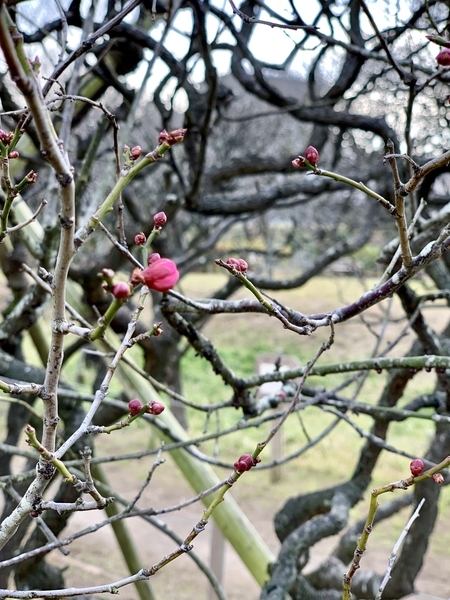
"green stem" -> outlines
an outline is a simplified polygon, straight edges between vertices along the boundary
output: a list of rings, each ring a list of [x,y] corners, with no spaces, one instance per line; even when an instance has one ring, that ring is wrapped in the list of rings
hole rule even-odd
[[[93,331],[90,336],[90,340],[96,340],[101,338],[104,334],[107,328],[110,324],[114,317],[125,301],[121,299],[114,298],[104,315],[99,319],[99,324]]]
[[[125,173],[119,179],[114,187],[95,214],[89,220],[88,224],[89,228],[95,229],[100,221],[111,211],[114,204],[125,187],[141,170],[153,163],[162,158],[165,153],[170,149],[171,145],[163,142],[152,152],[148,154],[135,164]]]
[[[147,266],[148,262],[148,258],[150,251],[151,244],[152,244],[155,238],[159,235],[160,235],[161,231],[162,228],[156,228],[155,226],[147,239],[145,244],[141,247],[142,259],[142,264],[145,266],[143,267]]]
[[[74,483],[77,478],[71,474],[63,462],[46,449],[37,439],[35,429],[31,425],[27,425],[25,429],[25,433],[28,439],[27,442],[30,446],[36,449],[41,457],[46,461],[52,464],[56,469],[68,483]]]

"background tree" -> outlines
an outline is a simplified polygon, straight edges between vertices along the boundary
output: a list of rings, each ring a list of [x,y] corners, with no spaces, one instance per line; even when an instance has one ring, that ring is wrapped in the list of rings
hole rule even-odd
[[[388,311],[378,325],[373,356],[363,365],[354,360],[348,368],[357,386],[346,392],[344,383],[299,388],[290,412],[310,404],[324,406],[352,424],[351,410],[369,414],[374,421],[346,482],[288,500],[274,521],[282,550],[260,597],[267,599],[317,597],[319,588],[327,588],[326,597],[340,597],[341,577],[355,547],[355,529],[350,527],[317,574],[303,576],[310,547],[319,539],[345,530],[349,511],[364,496],[381,453],[391,448],[386,440],[392,421],[407,420],[426,408],[437,424],[424,461],[428,468],[450,454],[448,426],[448,324],[442,319],[442,330],[434,330],[423,309],[431,301],[448,299],[449,280],[448,243],[448,73],[434,60],[437,52],[447,36],[448,6],[440,1],[367,4],[363,1],[314,3],[245,1],[241,4],[175,0],[168,2],[43,3],[3,2],[1,43],[5,58],[0,91],[2,106],[3,207],[0,227],[2,268],[11,293],[0,329],[0,375],[5,381],[3,391],[18,393],[29,406],[38,406],[36,395],[47,405],[43,431],[37,416],[31,420],[46,451],[56,450],[56,411],[48,402],[58,393],[62,441],[78,431],[86,413],[77,396],[63,391],[64,363],[84,350],[97,372],[92,391],[104,394],[111,361],[94,341],[105,333],[95,320],[103,314],[121,340],[134,322],[141,366],[153,385],[170,396],[173,411],[185,428],[190,424],[185,409],[196,401],[184,398],[180,362],[189,344],[229,388],[229,400],[198,408],[209,413],[233,405],[249,423],[281,403],[282,395],[259,403],[256,388],[267,380],[284,381],[288,398],[297,393],[291,383],[305,368],[255,377],[237,375],[201,331],[213,315],[250,311],[275,315],[283,325],[301,336],[334,325],[363,314],[369,307],[397,294],[414,339],[404,357],[382,359],[396,344],[386,344],[382,335],[392,317]],[[300,287],[332,265],[364,248],[362,261],[345,264],[378,275],[378,285],[346,306],[321,314],[302,314],[258,293],[260,287],[270,294]],[[181,274],[180,287],[164,296],[152,290],[153,316],[133,322],[138,297],[112,299],[111,269],[127,280],[144,255],[134,241],[139,232],[152,239],[151,250],[174,260]],[[395,599],[412,592],[436,518],[440,487],[428,478],[415,487],[408,503],[428,498],[408,537],[384,595]],[[31,415],[22,402],[10,404],[0,469],[6,488],[4,517],[9,516],[21,496],[29,499],[35,459],[28,453],[27,476],[11,476],[11,461]],[[25,561],[5,562],[0,573],[1,586],[6,589],[12,568],[18,589],[63,588],[62,575],[39,553]],[[20,547],[24,554],[46,543],[42,519],[57,537],[72,514],[43,509],[39,501],[33,509],[40,521],[32,532],[27,518],[2,551],[2,559],[10,559]],[[185,274],[221,267],[230,275],[212,295],[214,302],[197,302],[182,295]],[[376,407],[363,402],[366,369],[390,371]],[[420,368],[437,369],[436,388],[406,401],[405,390]],[[128,412],[127,405],[104,401],[96,412],[94,425],[109,426]],[[381,575],[371,572],[352,588],[359,597],[374,597]],[[23,346],[28,332],[47,371],[30,365]],[[54,502],[75,503],[81,488],[64,482]],[[214,266],[214,260],[232,253],[247,260],[249,272],[232,262]],[[426,272],[429,291],[413,289],[408,282],[418,273]],[[255,300],[236,300],[233,294],[250,280]],[[53,312],[53,327],[44,329],[38,318],[50,301]],[[173,442],[180,442],[181,433],[156,419],[156,424]],[[65,322],[64,292],[80,314]],[[405,497],[391,501],[383,514],[387,517],[405,505]],[[197,460],[223,465],[230,462],[201,455],[184,441]],[[154,216],[162,211],[168,218],[162,230],[155,228]],[[78,451],[95,442],[82,436],[73,447]],[[44,388],[18,388],[8,381],[35,383]],[[16,228],[39,210],[38,221]],[[320,159],[303,151],[309,146],[319,149]],[[277,57],[270,63],[260,41]],[[149,153],[156,141],[163,158]],[[142,159],[152,163],[151,172],[140,167]],[[300,151],[310,162],[292,161]],[[109,501],[96,499],[99,507],[108,509]]]

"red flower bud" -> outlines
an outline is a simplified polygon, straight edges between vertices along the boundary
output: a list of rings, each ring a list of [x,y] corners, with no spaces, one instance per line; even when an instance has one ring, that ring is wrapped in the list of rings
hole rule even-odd
[[[175,264],[172,260],[165,258],[161,258],[153,262],[145,269],[140,274],[141,279],[145,285],[151,289],[162,292],[166,292],[172,288],[177,282],[179,278],[179,273]]]
[[[140,156],[142,152],[142,148],[138,145],[137,145],[132,148],[131,148],[129,156],[130,160],[134,161],[138,159]]]
[[[161,257],[159,253],[153,253],[148,256],[147,263],[149,265],[154,262],[161,259]]]
[[[420,459],[414,459],[410,464],[410,468],[411,474],[415,477],[419,475],[423,470],[424,468],[424,464],[422,460]]]
[[[445,67],[450,66],[450,49],[446,48],[444,48],[436,57],[436,59],[439,65]]]
[[[293,167],[298,168],[300,168],[304,166],[305,165],[305,161],[303,157],[300,156],[298,157],[292,161],[292,163]]]
[[[148,407],[146,412],[150,414],[157,415],[161,414],[165,409],[165,407],[162,403],[157,401],[153,401],[153,402],[148,404]]]
[[[14,159],[19,158],[19,152],[15,150],[8,154],[8,158],[10,159]]]
[[[134,241],[136,245],[141,246],[145,245],[147,239],[144,233],[142,232],[140,232],[135,236]]]
[[[444,478],[442,474],[440,473],[436,473],[432,475],[432,479],[433,479],[435,483],[440,484],[441,484],[444,482]]]
[[[124,299],[128,298],[131,294],[131,290],[129,284],[125,282],[119,282],[114,285],[112,289],[112,293],[116,299]]]
[[[240,472],[248,471],[259,462],[260,462],[260,458],[254,459],[252,455],[248,454],[244,454],[234,463],[234,467],[235,471]]]
[[[139,399],[135,398],[137,399],[132,399],[128,404],[129,413],[132,417],[136,415],[141,411],[143,407],[142,403]]]
[[[167,218],[166,214],[162,211],[156,214],[153,218],[153,220],[155,227],[162,227],[166,224],[167,220]]]
[[[315,166],[317,163],[319,159],[319,154],[317,150],[312,146],[308,146],[308,147],[305,152],[305,157],[311,165]]]

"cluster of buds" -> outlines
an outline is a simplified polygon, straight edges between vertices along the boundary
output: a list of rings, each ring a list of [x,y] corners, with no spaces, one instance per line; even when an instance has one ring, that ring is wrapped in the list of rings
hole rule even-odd
[[[115,272],[109,268],[104,268],[99,275],[103,280],[103,284],[102,286],[105,291],[110,293],[117,299],[126,299],[131,296],[132,292],[132,288],[129,283],[125,282],[120,282],[114,283]]]
[[[164,144],[170,147],[177,143],[182,142],[186,133],[187,129],[183,128],[180,128],[167,133],[167,130],[162,130],[158,138],[158,144],[160,145]]]
[[[144,270],[134,269],[131,279],[131,283],[135,285],[142,283],[152,290],[162,292],[166,292],[173,288],[178,281],[180,275],[176,265],[171,259],[161,258],[158,253],[154,253],[148,256],[148,265]]]
[[[292,165],[296,168],[300,168],[304,166],[311,166],[315,167],[317,165],[319,158],[319,154],[316,148],[312,146],[308,146],[305,152],[305,156],[299,156],[292,161]]]
[[[236,472],[241,473],[245,471],[249,471],[253,467],[257,465],[261,460],[259,457],[255,458],[249,454],[245,454],[240,456],[238,460],[234,463],[234,468]]]
[[[237,271],[243,274],[245,274],[248,270],[248,265],[247,263],[244,259],[231,257],[226,260],[226,264],[233,268]]]
[[[159,415],[165,410],[165,406],[161,402],[153,401],[144,406],[139,399],[136,398],[131,400],[128,404],[129,416],[134,417],[140,413],[146,413],[154,415]]]

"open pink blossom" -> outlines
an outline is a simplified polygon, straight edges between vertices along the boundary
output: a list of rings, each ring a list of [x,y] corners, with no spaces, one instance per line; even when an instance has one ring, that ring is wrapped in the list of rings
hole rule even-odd
[[[171,260],[166,258],[161,258],[158,260],[152,261],[150,265],[143,270],[140,275],[141,280],[151,289],[162,292],[166,292],[172,288],[177,282],[179,278],[179,273],[175,263]]]

